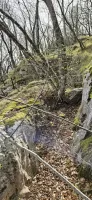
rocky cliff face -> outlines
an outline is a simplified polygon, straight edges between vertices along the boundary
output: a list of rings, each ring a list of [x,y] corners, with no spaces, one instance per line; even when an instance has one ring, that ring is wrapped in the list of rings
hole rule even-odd
[[[82,129],[80,129],[75,133],[74,137],[74,141],[73,152],[75,155],[75,156],[81,165],[80,171],[82,175],[83,175],[88,178],[92,178],[92,76],[89,72],[85,77],[84,82],[83,90],[82,99],[81,105],[78,112],[78,120],[81,125],[85,128],[91,131],[87,131]]]
[[[24,196],[30,194],[27,186],[32,183],[31,182],[32,178],[36,172],[37,168],[37,164],[35,159],[33,158],[27,153],[23,150],[20,149],[14,144],[12,139],[8,138],[5,139],[5,136],[7,136],[6,132],[1,128],[0,129],[0,200],[17,200],[20,196],[20,199],[23,199]],[[24,123],[16,133],[15,136],[17,142],[26,147],[32,149],[34,145],[33,144],[33,139],[35,135],[35,129],[27,124]],[[11,130],[9,128],[9,135]],[[19,134],[20,132],[20,136]]]

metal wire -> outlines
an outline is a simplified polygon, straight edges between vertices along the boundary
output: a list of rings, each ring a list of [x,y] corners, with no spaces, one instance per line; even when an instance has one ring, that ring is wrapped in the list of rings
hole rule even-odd
[[[69,181],[65,178],[67,177],[65,177],[58,172],[57,171],[56,169],[55,169],[45,161],[37,155],[37,154],[30,150],[25,148],[26,147],[23,147],[20,145],[16,143],[17,146],[21,148],[26,150],[26,151],[31,153],[31,155],[32,155],[38,159],[38,160],[42,162],[54,173],[58,176],[59,176],[59,178],[65,182],[79,195],[86,200],[91,200],[85,195],[78,189]],[[60,116],[58,116],[47,111],[45,111],[36,107],[33,105],[29,108],[29,110],[25,117],[29,114],[30,110],[31,109],[33,108],[34,109],[49,115],[51,115],[51,116],[60,120],[63,119],[65,121],[74,125],[74,123],[68,120],[67,120]],[[23,122],[25,118],[23,118],[23,119],[19,125],[14,131],[11,135],[10,137],[14,140],[12,141],[15,142],[15,139],[13,137],[14,133],[16,132]],[[5,98],[11,101],[13,101],[24,104],[29,107],[29,105],[22,102],[17,101],[13,99],[8,98],[3,96]],[[91,132],[90,130],[84,128],[84,127],[76,125],[78,126],[76,127],[82,128],[84,130]],[[37,96],[37,99],[34,101],[36,102],[38,98]],[[85,162],[88,164],[86,161]]]
[[[37,108],[37,107],[32,105],[31,107],[27,104],[23,102],[20,102],[20,101],[9,98],[2,95],[0,95],[2,97],[6,98],[7,100],[14,101],[18,103],[20,103],[27,106],[28,107],[30,107],[28,112],[21,122],[20,123],[19,125],[10,136],[11,137],[13,138],[13,136],[18,129],[22,124],[26,117],[26,115],[27,117],[31,109],[38,110],[36,111],[42,112],[46,114],[50,115],[55,118],[59,120],[60,122],[63,118],[63,120],[73,125],[75,125],[74,123],[69,120],[64,118],[65,117],[54,115],[56,114],[52,114],[52,113],[39,108]],[[82,129],[92,134],[92,131],[83,127],[79,125],[77,125],[75,126]],[[89,165],[92,169],[92,165],[91,161],[90,163],[83,159],[83,158],[79,159],[84,162],[82,163]],[[63,142],[63,143],[66,147],[67,144]],[[78,156],[78,153],[75,153],[76,156]],[[73,156],[72,154],[71,156]]]
[[[61,121],[62,120],[67,122],[75,126],[75,124],[77,128],[83,129],[84,130],[92,134],[92,131],[80,125],[77,125],[75,123],[69,120],[64,118],[65,117],[59,116],[58,116],[50,112],[37,107],[37,105],[36,107],[34,103],[31,107],[30,106],[30,105],[23,102],[21,102],[17,100],[9,98],[3,95],[0,95],[0,97],[5,98],[8,100],[16,102],[27,106],[28,107],[29,107],[31,108],[28,110],[32,109],[36,110],[40,112],[42,112],[55,118]]]
[[[22,149],[29,153],[33,156],[39,161],[43,163],[48,169],[50,169],[51,172],[57,176],[64,182],[68,185],[69,185],[70,188],[78,195],[80,196],[78,197],[81,197],[86,200],[92,200],[88,197],[77,188],[62,174],[60,173],[53,167],[43,159],[39,156],[38,157],[38,153],[37,155],[34,151],[27,149],[27,148],[22,146],[16,142],[17,141],[13,139],[13,142],[17,147]],[[5,136],[2,132],[1,130],[1,134],[7,139],[7,138],[11,139],[10,138],[9,136]]]

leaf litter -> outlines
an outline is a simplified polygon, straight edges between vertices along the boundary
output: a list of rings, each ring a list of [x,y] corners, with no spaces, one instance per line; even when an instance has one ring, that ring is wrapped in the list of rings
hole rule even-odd
[[[92,185],[92,183],[87,181],[84,177],[79,177],[77,169],[77,165],[75,164],[73,159],[71,155],[71,149],[73,133],[72,129],[72,125],[67,122],[63,120],[60,122],[52,118],[47,119],[49,122],[47,123],[49,128],[50,128],[46,133],[46,131],[41,135],[40,140],[37,144],[36,149],[37,147],[37,151],[42,152],[41,157],[59,172],[65,176],[66,178],[91,199],[92,199],[92,193],[88,194],[87,191],[91,191]],[[81,198],[66,184],[60,180],[57,176],[50,172],[50,170],[45,167],[42,163],[39,163],[38,173],[37,174],[33,179],[31,184],[29,188],[30,190],[30,198],[26,198],[23,200],[77,200]],[[60,113],[64,113],[65,118],[73,121],[76,112],[76,108],[73,107],[69,108],[62,108]],[[50,136],[50,140],[45,145],[46,139]],[[55,110],[55,114],[59,115],[58,111],[56,112]],[[52,143],[51,145],[49,144],[48,146],[48,143]]]

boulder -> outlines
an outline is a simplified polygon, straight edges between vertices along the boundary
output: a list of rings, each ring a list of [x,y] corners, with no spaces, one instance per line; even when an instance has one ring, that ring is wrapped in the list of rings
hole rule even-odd
[[[76,104],[80,102],[81,102],[82,96],[82,88],[75,88],[71,89],[70,88],[66,89],[66,93],[65,91],[67,101],[68,103],[74,105],[72,104]]]
[[[82,96],[82,100],[78,113],[78,118],[80,125],[87,129],[88,130],[78,129],[76,133],[75,131],[74,137],[73,146],[73,152],[77,161],[80,163],[81,167],[79,167],[81,174],[87,178],[91,178],[92,180],[92,75],[89,73],[85,76],[84,83]],[[88,131],[89,130],[91,131]]]
[[[25,151],[20,149],[14,144],[13,140],[9,136],[11,134],[11,130],[14,129],[14,125],[11,129],[9,127],[8,131],[8,138],[6,133],[3,127],[0,127],[0,200],[16,200],[19,198],[22,200],[26,194],[29,196],[29,192],[28,187],[31,183],[32,178],[35,174],[37,171],[37,163],[35,159]],[[33,138],[35,134],[35,129],[29,125],[25,123],[21,126],[15,134],[14,136],[17,142],[23,146],[27,148],[34,149]]]

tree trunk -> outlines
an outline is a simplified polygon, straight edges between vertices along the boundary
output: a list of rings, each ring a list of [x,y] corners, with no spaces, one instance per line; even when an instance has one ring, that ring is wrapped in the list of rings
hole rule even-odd
[[[63,16],[63,26],[64,38],[66,42],[67,40],[66,27],[66,25],[65,18]],[[62,8],[64,13],[65,13],[64,10],[64,0],[62,0]]]
[[[15,62],[13,56],[12,44],[12,40],[10,38],[10,48],[9,48],[7,43],[4,37],[3,32],[1,35],[3,41],[5,45],[11,60],[13,68],[15,68],[16,67]]]
[[[56,15],[53,4],[51,0],[43,0],[47,7],[50,13],[52,21],[55,34],[56,38],[56,43],[57,47],[61,47],[64,46],[64,39],[61,31],[58,23]]]
[[[28,58],[32,56],[31,55],[30,53],[26,51],[26,49],[17,39],[14,35],[8,28],[6,24],[4,22],[0,21],[0,30],[2,30],[11,40],[12,38],[12,40],[19,48],[19,49],[23,51],[23,53],[27,59]]]
[[[66,79],[67,67],[67,62],[66,51],[65,47],[64,40],[63,36],[58,23],[55,11],[53,5],[52,1],[50,0],[43,0],[47,6],[51,16],[52,21],[55,34],[56,38],[56,43],[59,50],[58,57],[60,59],[59,68],[59,82],[58,80],[59,84],[57,89],[58,95],[58,99],[64,100],[65,96]]]
[[[36,8],[35,15],[35,19],[33,27],[32,36],[33,34],[33,41],[37,46],[38,50],[39,48],[39,0],[37,0],[36,3]]]
[[[38,50],[39,48],[39,0],[37,0],[36,7],[36,22],[37,20],[36,25],[36,36],[37,44]]]
[[[43,56],[40,52],[36,45],[34,43],[31,39],[27,33],[17,21],[5,12],[1,9],[0,8],[0,12],[14,24],[20,29],[18,30],[22,30],[21,31],[24,35],[28,41],[32,46],[35,51],[40,57],[44,62],[45,60]],[[4,27],[4,23],[1,21],[0,22],[1,23],[3,23],[3,28]],[[21,44],[20,44],[23,49],[25,49]],[[13,40],[15,40],[15,36],[14,35]],[[9,28],[8,30],[8,35],[9,33]],[[0,25],[1,27],[2,25],[0,24]],[[7,28],[6,31],[7,33]]]

